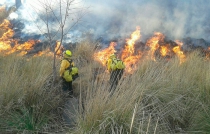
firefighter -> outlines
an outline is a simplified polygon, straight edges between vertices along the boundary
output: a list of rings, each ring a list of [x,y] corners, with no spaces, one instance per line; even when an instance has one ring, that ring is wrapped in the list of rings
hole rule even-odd
[[[110,77],[109,81],[110,85],[110,91],[113,92],[118,84],[118,83],[122,76],[124,71],[125,66],[122,60],[118,59],[115,54],[112,54],[109,58],[107,62],[107,68],[110,73]]]
[[[63,58],[61,62],[59,73],[60,73],[60,77],[62,78],[62,87],[63,91],[67,91],[69,92],[69,96],[73,96],[73,92],[72,81],[73,81],[79,76],[78,73],[78,69],[79,68],[75,67],[74,63],[71,58],[72,56],[72,52],[69,50],[65,50],[63,53]]]

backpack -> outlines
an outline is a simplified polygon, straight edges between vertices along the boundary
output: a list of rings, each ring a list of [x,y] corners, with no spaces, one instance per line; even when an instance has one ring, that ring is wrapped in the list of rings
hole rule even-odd
[[[66,60],[69,61],[70,65],[64,72],[63,77],[67,82],[70,82],[74,80],[79,77],[78,72],[78,68],[72,65],[72,61],[70,60]]]
[[[111,63],[110,68],[113,70],[120,69],[124,69],[125,67],[125,66],[122,60],[118,59],[113,59],[112,61],[112,65]]]

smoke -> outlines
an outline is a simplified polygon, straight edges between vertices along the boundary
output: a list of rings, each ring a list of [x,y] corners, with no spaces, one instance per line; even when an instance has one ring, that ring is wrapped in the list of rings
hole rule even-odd
[[[208,10],[210,6],[210,0],[189,0],[191,1],[178,0],[174,1],[170,0],[138,0],[134,1],[110,0],[103,1],[89,0],[85,0],[77,2],[80,4],[75,7],[82,9],[86,9],[86,7],[90,7],[85,11],[86,15],[82,19],[81,23],[77,23],[79,25],[72,27],[66,37],[67,41],[75,41],[74,37],[75,38],[80,38],[84,33],[88,33],[92,35],[96,39],[101,37],[105,39],[110,40],[118,38],[128,38],[131,33],[136,29],[136,26],[140,26],[141,30],[141,41],[145,41],[152,36],[154,32],[160,32],[164,34],[172,40],[181,39],[189,37],[197,39],[201,38],[207,41],[210,41],[210,22],[209,24],[210,17],[208,14]],[[46,26],[40,18],[44,18],[46,14],[44,14],[43,5],[37,1],[26,0],[22,1],[23,5],[17,10],[18,18],[26,25],[22,31],[22,32],[30,34],[41,34],[45,31],[46,33]],[[52,31],[57,31],[55,30],[60,26],[56,24],[54,19],[51,20],[52,27]],[[67,30],[74,23],[73,19],[78,16],[74,16],[67,22]],[[6,3],[12,5],[12,0],[1,0],[0,4]],[[54,4],[53,7],[57,16],[58,9],[58,5]],[[50,0],[51,4],[56,3],[56,0]],[[37,24],[39,27],[42,31],[38,30]]]
[[[14,5],[15,1],[16,0],[1,0],[0,3],[0,5],[3,5],[9,7]]]
[[[210,36],[208,36],[210,32],[210,26],[209,19],[208,10],[210,6],[210,1],[206,0],[192,0],[188,1],[178,0],[174,1],[164,0],[141,0],[129,2],[130,1],[125,1],[117,0],[113,2],[113,0],[106,0],[106,2],[94,3],[94,0],[89,0],[92,4],[92,15],[93,16],[89,18],[89,22],[96,26],[95,31],[96,35],[103,33],[110,33],[106,35],[118,35],[123,36],[130,33],[135,30],[136,25],[141,27],[142,41],[149,37],[155,32],[161,32],[168,36],[169,38],[174,39],[179,39],[187,37],[198,38],[203,38],[206,40],[210,40]],[[94,16],[94,21],[90,21]]]

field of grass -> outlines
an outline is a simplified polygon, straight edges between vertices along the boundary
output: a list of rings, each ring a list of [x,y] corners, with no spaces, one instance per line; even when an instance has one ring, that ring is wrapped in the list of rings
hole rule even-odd
[[[192,134],[210,134],[210,61],[201,56],[197,51],[188,54],[185,62],[180,64],[179,58],[175,57],[166,62],[164,59],[159,59],[155,62],[147,59],[143,59],[139,62],[137,70],[132,74],[125,74],[120,83],[112,95],[108,92],[109,86],[108,80],[110,75],[100,64],[93,60],[94,47],[97,43],[89,41],[84,41],[79,44],[72,50],[74,60],[79,69],[79,78],[73,82],[74,93],[79,102],[78,111],[74,116],[77,122],[72,126],[66,124],[63,114],[65,104],[68,100],[62,90],[59,76],[57,76],[56,85],[52,86],[52,57],[46,56],[34,57],[20,56],[13,54],[5,56],[1,51],[0,59],[0,133],[59,133],[82,134],[172,134],[177,133],[181,134],[185,133]],[[4,12],[0,17],[0,23],[6,16]],[[57,59],[56,65],[58,70],[60,59]],[[0,30],[0,34],[5,32]]]
[[[62,116],[63,108],[66,98],[61,89],[61,86],[58,75],[56,86],[51,86],[52,76],[52,57],[20,57],[15,54],[6,56],[0,55],[0,69],[1,73],[0,82],[0,132],[3,133],[9,132],[14,133],[57,133],[66,132],[78,134],[89,133],[112,134],[123,133],[146,134],[157,133],[165,134],[172,133],[209,133],[210,118],[209,116],[210,110],[209,106],[210,102],[210,61],[204,58],[199,56],[199,52],[194,52],[188,55],[186,61],[180,65],[179,59],[175,57],[168,61],[160,59],[155,62],[150,60],[145,59],[140,61],[137,69],[134,74],[125,74],[119,85],[111,96],[108,91],[109,87],[108,79],[109,75],[102,66],[93,60],[92,55],[94,51],[93,42],[82,42],[73,50],[74,60],[79,68],[79,72],[80,76],[73,84],[75,95],[79,102],[78,113],[75,114],[76,120],[76,124],[72,127],[66,125]],[[97,70],[102,70],[96,77]],[[59,67],[59,58],[57,62],[57,67]]]

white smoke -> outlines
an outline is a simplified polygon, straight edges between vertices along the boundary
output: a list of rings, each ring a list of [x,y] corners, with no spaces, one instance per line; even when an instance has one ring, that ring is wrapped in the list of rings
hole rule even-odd
[[[0,3],[0,5],[11,6],[13,6],[15,4],[15,0],[1,0]]]
[[[14,12],[12,12],[9,16],[9,20],[17,19],[18,18],[18,14]]]
[[[82,19],[82,23],[72,28],[68,34],[68,37],[74,38],[75,34],[77,39],[82,33],[91,31],[95,38],[101,37],[109,39],[121,37],[127,37],[135,30],[136,26],[140,26],[142,36],[141,40],[145,41],[148,38],[152,36],[154,32],[161,32],[173,40],[177,39],[181,39],[186,37],[197,38],[202,38],[210,42],[210,22],[209,24],[210,16],[208,15],[210,4],[210,0],[192,0],[188,1],[180,0],[173,1],[167,0],[135,0],[137,1],[108,0],[104,1],[88,0],[77,2],[80,4],[75,7],[89,7],[86,15]],[[24,32],[33,33],[37,33],[41,31],[37,29],[37,24],[42,31],[46,31],[46,26],[40,18],[40,14],[44,16],[43,4],[37,1],[27,0],[22,0],[23,5],[18,11],[18,18],[23,20],[25,27]],[[53,8],[56,14],[59,5],[55,4],[57,0],[45,0],[45,2],[50,2],[53,4]],[[0,4],[4,3],[11,4],[13,0],[1,0]],[[58,24],[52,23],[52,29],[55,30],[60,26]],[[66,26],[70,27],[74,19],[68,22]]]
[[[136,26],[141,26],[141,33],[145,36],[141,36],[146,38],[151,36],[155,32],[161,32],[173,39],[178,39],[186,37],[201,38],[208,40],[210,40],[210,36],[208,36],[210,31],[210,23],[208,23],[210,18],[208,14],[208,10],[210,6],[210,0],[192,0],[188,1],[178,0],[174,1],[162,0],[149,0],[129,1],[131,2],[126,1],[116,0],[115,1],[111,0],[106,0],[106,3],[100,2],[94,4],[94,0],[88,0],[93,3],[92,14],[97,19],[92,20],[92,24],[97,26],[96,32],[98,35],[101,31],[106,32],[107,30],[111,34],[118,34],[122,35],[130,34],[134,30]]]

